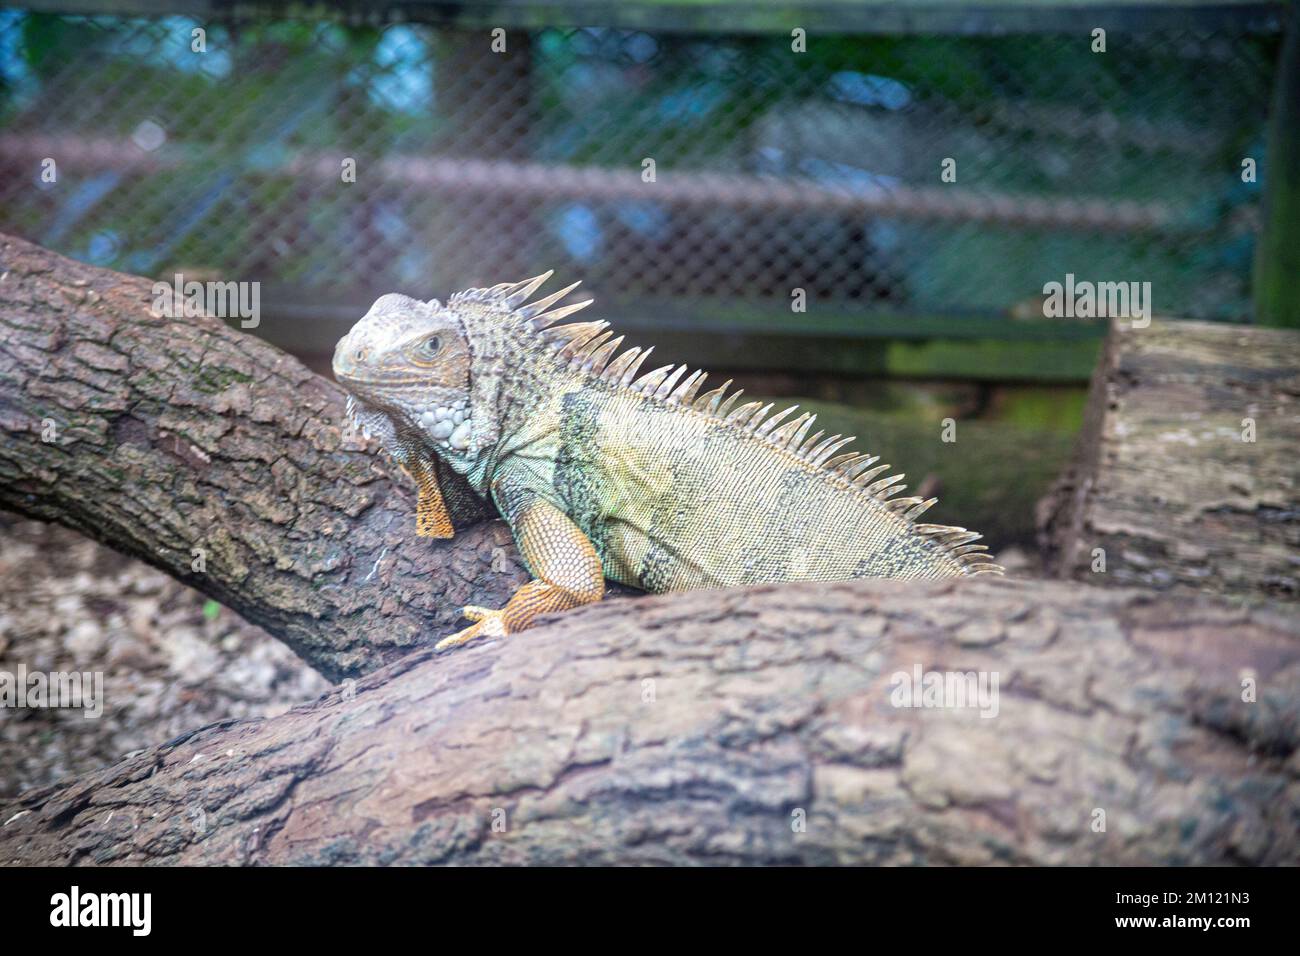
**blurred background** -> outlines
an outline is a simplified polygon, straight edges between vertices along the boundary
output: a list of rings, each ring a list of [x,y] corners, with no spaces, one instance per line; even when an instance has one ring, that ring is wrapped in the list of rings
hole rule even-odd
[[[261,335],[325,372],[334,343],[381,293],[399,291],[425,299],[556,269],[557,280],[583,279],[601,317],[668,360],[702,366],[758,395],[795,400],[909,474],[909,493],[941,496],[932,520],[979,528],[1014,571],[1035,573],[1034,504],[1068,458],[1105,322],[1044,317],[1043,285],[1066,279],[1150,282],[1157,315],[1229,322],[1260,319],[1266,155],[1279,135],[1276,106],[1300,80],[1278,64],[1288,17],[1285,3],[1080,3],[844,2],[352,2],[343,9],[203,0],[58,0],[0,10],[0,228],[82,260],[148,277],[261,282]],[[8,554],[28,555],[59,545],[60,531],[8,520]],[[247,626],[167,589],[197,634]],[[275,659],[262,684],[302,688],[292,660]],[[0,549],[0,575],[32,570]],[[957,442],[940,441],[944,419],[958,421]],[[57,160],[57,181],[41,178],[44,159]]]

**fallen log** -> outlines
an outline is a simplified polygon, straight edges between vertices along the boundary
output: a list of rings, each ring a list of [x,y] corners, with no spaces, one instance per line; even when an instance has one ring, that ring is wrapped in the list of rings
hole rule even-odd
[[[280,717],[206,727],[97,774],[0,804],[0,864],[810,863],[919,864],[1267,864],[1300,862],[1300,621],[1276,607],[1235,608],[1217,600],[1061,583],[972,580],[917,585],[883,582],[780,586],[608,601],[557,618],[529,632],[439,655],[425,649]],[[936,706],[900,706],[900,687],[918,671],[983,675],[995,693],[959,706],[939,693]]]
[[[1076,458],[1039,507],[1040,540],[1054,575],[1094,583],[1295,599],[1300,596],[1300,398],[1300,331],[1157,319],[1147,329],[1112,327],[1102,359],[1094,375]]]

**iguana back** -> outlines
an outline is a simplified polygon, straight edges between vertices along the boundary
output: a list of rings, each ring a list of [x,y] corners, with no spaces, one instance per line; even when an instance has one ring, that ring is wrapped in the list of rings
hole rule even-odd
[[[869,577],[934,578],[996,570],[975,540],[980,536],[964,529],[917,523],[914,518],[930,504],[915,498],[891,498],[901,476],[881,477],[889,469],[871,457],[845,451],[841,436],[808,435],[815,417],[776,413],[748,405],[725,413],[720,393],[695,398],[697,382],[661,372],[641,377],[641,387],[616,385],[593,368],[556,379],[557,397],[541,406],[515,406],[508,411],[505,430],[524,439],[497,463],[501,474],[521,474],[520,482],[552,501],[574,521],[596,548],[608,578],[656,592],[796,580],[838,580]]]

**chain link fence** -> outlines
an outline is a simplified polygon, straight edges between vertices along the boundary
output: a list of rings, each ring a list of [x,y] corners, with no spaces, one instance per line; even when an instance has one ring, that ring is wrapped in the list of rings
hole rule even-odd
[[[1265,6],[1227,22],[1204,23],[1195,11],[1145,27],[1139,11],[1103,39],[1074,22],[1017,34],[1015,24],[931,33],[921,12],[905,32],[719,32],[474,25],[436,21],[357,26],[326,18],[139,16],[87,16],[0,10],[0,227],[86,261],[144,275],[259,280],[266,306],[337,307],[396,290],[427,297],[556,269],[559,277],[583,278],[602,300],[607,319],[650,299],[684,324],[759,313],[790,324],[793,289],[868,333],[878,316],[929,317],[956,327],[976,316],[1040,316],[1043,285],[1071,274],[1096,281],[1151,281],[1156,312],[1198,318],[1246,320],[1261,186],[1242,177],[1243,160],[1262,161],[1280,35],[1277,15]]]

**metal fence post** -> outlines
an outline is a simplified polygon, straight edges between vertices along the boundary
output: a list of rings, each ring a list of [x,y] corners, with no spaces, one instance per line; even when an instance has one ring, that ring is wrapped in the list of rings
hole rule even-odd
[[[1262,325],[1300,327],[1300,218],[1300,4],[1293,2],[1288,9],[1285,33],[1276,74],[1273,107],[1271,111],[1267,153],[1263,172],[1265,187],[1263,226],[1254,264],[1254,298],[1256,321]]]

